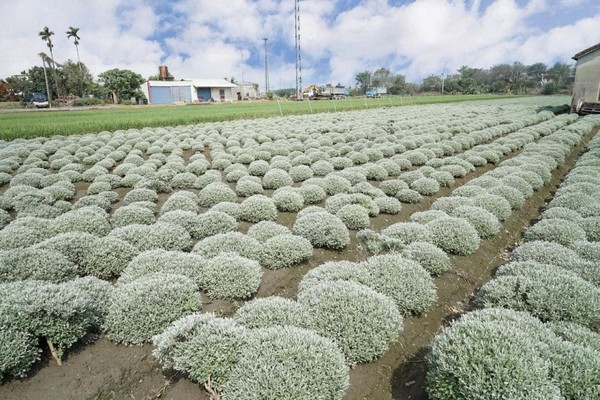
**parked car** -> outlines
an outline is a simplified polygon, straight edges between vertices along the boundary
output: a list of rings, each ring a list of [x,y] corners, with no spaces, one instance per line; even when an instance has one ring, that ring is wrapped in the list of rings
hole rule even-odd
[[[34,92],[24,95],[23,102],[26,107],[47,108],[49,107],[49,103],[47,99],[45,94],[41,92]]]

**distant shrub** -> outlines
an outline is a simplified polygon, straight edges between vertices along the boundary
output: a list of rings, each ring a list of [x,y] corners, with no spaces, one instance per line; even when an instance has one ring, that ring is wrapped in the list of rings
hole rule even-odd
[[[214,182],[210,183],[200,190],[198,194],[198,202],[201,207],[209,208],[221,202],[235,202],[237,197],[235,192],[225,184],[221,182]]]
[[[277,217],[277,207],[272,199],[263,195],[253,195],[243,201],[240,205],[240,219],[244,221],[256,223],[262,221],[275,220]]]
[[[436,180],[439,184],[441,186],[445,187],[449,187],[453,185],[455,181],[453,176],[450,172],[446,171],[435,171],[435,172],[430,173],[429,178]]]
[[[480,243],[480,239],[476,230],[468,221],[462,218],[447,217],[443,217],[425,224],[431,233],[432,242],[445,251],[453,254],[462,255],[467,255],[471,254],[477,250]]]
[[[420,193],[414,190],[410,189],[404,189],[399,191],[398,191],[395,196],[397,199],[403,203],[407,203],[412,204],[420,202],[422,199],[422,197]]]
[[[252,162],[251,162],[248,167],[248,171],[251,175],[256,176],[263,176],[269,171],[270,167],[269,163],[267,161],[263,160],[256,160]]]
[[[304,205],[304,197],[298,192],[292,188],[286,188],[288,187],[276,190],[273,194],[272,199],[276,206],[279,211],[288,212],[296,212],[300,210]]]
[[[316,247],[323,247],[335,249],[340,249],[346,247],[350,241],[348,229],[343,222],[336,216],[326,213],[317,212],[304,215],[298,218],[294,224],[292,230],[294,234],[301,236],[307,239]]]
[[[500,223],[494,214],[480,207],[470,206],[460,206],[449,212],[449,215],[453,217],[462,218],[468,221],[476,230],[480,238],[484,239],[496,235],[499,231],[501,226]]]
[[[292,234],[291,233],[290,229],[284,226],[272,221],[261,221],[251,226],[248,230],[247,235],[257,240],[262,243],[275,236],[288,234]]]
[[[32,247],[27,248],[21,248],[4,251],[0,251],[0,282],[11,282],[25,280],[37,280],[58,283],[68,281],[74,279],[77,275],[77,266],[68,259],[61,252]]]
[[[484,285],[477,294],[475,302],[479,307],[497,307],[510,308],[516,311],[526,311],[544,321],[572,321],[587,325],[591,325],[600,318],[600,312],[597,305],[600,300],[600,290],[590,283],[572,273],[554,265],[534,265],[528,264],[516,268],[504,269],[497,278]]]
[[[574,242],[579,241],[586,240],[586,233],[584,229],[582,229],[578,223],[560,219],[545,219],[540,221],[525,231],[525,240],[530,241],[540,240],[559,243],[564,246],[570,247]]]
[[[264,190],[261,182],[259,178],[253,177],[241,178],[237,183],[235,191],[238,196],[243,197],[249,197],[256,194],[263,194]]]
[[[466,206],[471,206],[473,203],[472,199],[467,197],[468,198],[457,196],[453,196],[449,197],[441,197],[437,199],[433,202],[431,206],[431,210],[440,210],[446,213],[451,213],[455,209],[459,207]]]
[[[222,202],[210,208],[210,211],[221,212],[229,215],[239,221],[241,215],[240,204],[233,202]]]
[[[352,186],[350,182],[346,179],[340,176],[331,174],[324,178],[325,185],[325,189],[328,195],[332,196],[333,195],[341,193],[348,193]]]
[[[189,248],[191,240],[190,235],[184,227],[174,224],[160,222],[152,225],[144,225],[134,224],[114,229],[109,235],[125,241],[142,251],[160,248],[167,250],[183,250]]]
[[[160,214],[162,215],[172,211],[185,211],[197,213],[199,211],[198,204],[198,200],[195,194],[191,192],[185,191],[181,191],[173,194],[165,201],[160,210]]]
[[[50,226],[56,234],[71,232],[81,232],[90,233],[99,236],[106,236],[112,229],[108,219],[108,214],[103,210],[94,206],[80,208],[63,214],[51,221]]]
[[[407,245],[402,251],[402,255],[409,259],[416,261],[432,275],[436,276],[441,274],[450,269],[451,263],[450,259],[444,251],[432,243],[415,241]]]
[[[472,204],[474,206],[480,207],[494,214],[499,221],[503,221],[507,219],[512,213],[511,208],[511,204],[503,197],[498,195],[490,194],[483,194],[472,198],[473,201]]]
[[[268,398],[280,398],[304,400],[315,399],[315,392],[324,398],[335,400],[342,398],[349,382],[349,373],[343,355],[333,342],[311,331],[288,326],[257,330],[250,333],[247,344],[240,353],[240,359],[233,369],[230,378],[223,388],[223,398],[252,399],[257,392]],[[256,366],[256,360],[261,360],[260,366]],[[273,365],[279,366],[274,371]]]
[[[309,259],[313,253],[313,248],[309,240],[302,237],[289,234],[280,234],[272,237],[266,240],[263,244],[260,262],[265,267],[271,269],[276,269],[288,267],[298,264]]]
[[[421,195],[431,196],[438,192],[440,188],[439,183],[435,179],[429,178],[424,177],[416,180],[410,184],[410,189],[417,191]]]
[[[120,207],[111,215],[110,219],[113,227],[120,227],[133,224],[137,224],[150,225],[156,222],[156,218],[154,214],[154,211],[144,207],[140,207],[136,205],[129,205]]]
[[[102,209],[106,211],[110,211],[111,207],[111,200],[105,196],[97,195],[90,195],[82,197],[74,203],[73,208],[76,209],[90,207],[97,207]]]
[[[355,230],[367,228],[370,224],[370,220],[368,211],[363,206],[356,204],[347,204],[340,208],[335,214],[346,226],[349,229]]]
[[[286,186],[291,186],[294,181],[286,171],[279,169],[274,168],[269,170],[263,177],[262,182],[264,189],[277,189]]]
[[[313,177],[313,170],[309,166],[305,165],[297,165],[289,169],[289,177],[295,182],[301,182]]]
[[[233,253],[222,253],[206,261],[204,272],[203,290],[205,290],[208,296],[213,299],[242,299],[250,297],[257,291],[261,281],[262,271],[258,262],[254,260],[248,259]]]
[[[207,258],[211,258],[226,252],[234,252],[245,258],[248,258],[254,260],[260,260],[261,243],[251,237],[238,232],[229,232],[208,237],[198,242],[193,248],[193,252]]]
[[[401,243],[405,245],[415,242],[431,242],[431,233],[427,226],[418,223],[410,222],[399,222],[389,226],[381,231],[382,235],[391,237],[398,240]]]
[[[251,301],[247,302],[238,309],[233,318],[239,324],[247,328],[267,328],[277,326],[294,326],[302,328],[310,329],[311,325],[311,317],[304,305],[289,299],[276,296],[272,296],[264,298],[258,298]]]
[[[175,321],[161,333],[153,337],[152,341],[155,347],[153,354],[165,369],[172,369],[187,373],[191,380],[201,383],[210,382],[213,388],[220,390],[229,377],[232,369],[239,360],[241,350],[246,345],[247,330],[235,324],[231,319],[219,318],[210,313],[206,314],[194,313]]]
[[[344,353],[347,363],[352,364],[371,361],[386,352],[390,345],[397,337],[402,328],[403,319],[394,302],[390,298],[356,282],[343,281],[325,282],[320,283],[302,288],[298,295],[298,302],[306,306],[314,321],[313,328],[317,333],[333,340]]]
[[[141,277],[157,273],[166,273],[186,276],[192,280],[198,287],[202,287],[204,276],[204,269],[206,262],[205,258],[196,254],[192,254],[179,251],[169,251],[161,249],[149,250],[140,253],[131,260],[119,277],[118,284],[124,284],[129,283]]]
[[[387,180],[380,183],[378,187],[388,196],[394,196],[401,190],[407,189],[409,188],[407,183],[401,180],[397,179],[393,179],[391,180]]]
[[[161,332],[175,320],[200,309],[201,305],[200,297],[195,285],[189,278],[179,275],[157,273],[145,276],[126,284],[117,286],[114,291],[110,303],[106,320],[108,338],[114,341],[130,344],[141,344],[151,340],[152,336]]]

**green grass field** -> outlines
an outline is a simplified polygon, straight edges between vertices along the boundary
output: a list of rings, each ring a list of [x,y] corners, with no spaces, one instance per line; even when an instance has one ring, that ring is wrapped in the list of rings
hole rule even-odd
[[[504,98],[508,96],[476,95],[450,95],[446,96],[430,96],[408,97],[391,96],[377,99],[353,98],[338,100],[303,101],[299,102],[287,101],[265,101],[179,106],[140,106],[102,107],[91,109],[72,109],[21,111],[6,110],[0,113],[0,139],[9,140],[20,138],[31,138],[44,136],[80,134],[136,128],[183,125],[248,118],[254,118],[341,111],[357,110],[369,108],[477,100]]]

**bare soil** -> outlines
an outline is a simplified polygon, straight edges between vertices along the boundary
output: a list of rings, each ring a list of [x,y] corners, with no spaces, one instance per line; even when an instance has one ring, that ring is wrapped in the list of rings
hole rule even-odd
[[[453,268],[434,280],[438,289],[438,301],[426,314],[406,318],[403,331],[394,345],[376,362],[355,366],[351,372],[350,384],[344,400],[373,399],[377,400],[400,399],[427,399],[425,388],[426,365],[424,359],[429,343],[442,328],[470,308],[470,300],[479,287],[491,279],[496,269],[506,261],[509,252],[521,239],[524,231],[536,218],[553,195],[564,176],[573,166],[597,130],[587,135],[572,152],[564,165],[553,173],[552,181],[533,195],[522,209],[515,212],[504,222],[500,234],[483,242],[477,252],[467,257],[452,257]],[[30,400],[45,399],[79,400],[84,399],[209,399],[207,392],[199,385],[193,383],[180,374],[170,375],[163,371],[152,355],[152,345],[129,347],[113,343],[102,337],[89,344],[82,344],[66,353],[61,367],[57,365],[46,351],[27,378],[11,380],[0,386],[0,399]],[[368,257],[368,253],[360,249],[353,232],[351,244],[342,251],[316,249],[310,261],[293,268],[265,272],[257,297],[276,295],[292,298],[296,295],[297,285],[307,271],[324,262],[334,260],[362,260]],[[429,209],[434,199],[450,195],[451,189],[443,188],[439,193],[413,205],[404,205],[401,213],[393,216],[381,215],[371,220],[371,229],[379,230],[393,223],[406,220],[414,212]],[[205,298],[204,311],[211,311],[230,316],[241,304],[223,301],[211,302]],[[492,169],[494,165],[487,165],[455,183],[454,188]],[[279,213],[278,223],[291,227],[295,219],[295,213]],[[77,186],[78,196],[85,195],[87,185]],[[240,231],[246,232],[249,224],[240,223]],[[160,201],[164,202],[167,196],[161,196]]]

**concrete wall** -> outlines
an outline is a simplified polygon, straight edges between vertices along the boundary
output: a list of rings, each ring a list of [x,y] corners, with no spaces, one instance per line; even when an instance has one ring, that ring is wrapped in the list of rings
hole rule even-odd
[[[573,91],[573,102],[594,103],[599,102],[600,90],[600,50],[598,50],[581,58],[577,62],[575,80]]]

